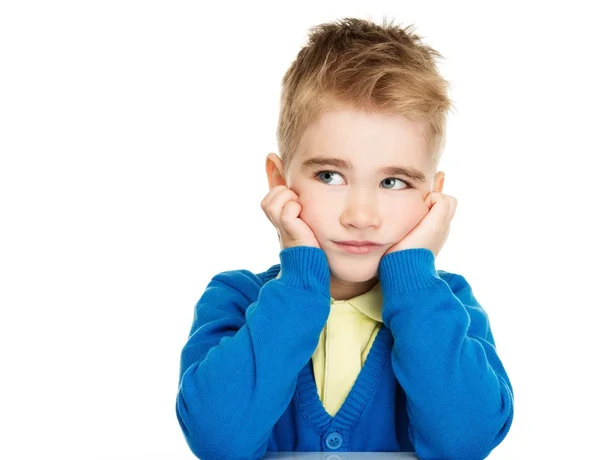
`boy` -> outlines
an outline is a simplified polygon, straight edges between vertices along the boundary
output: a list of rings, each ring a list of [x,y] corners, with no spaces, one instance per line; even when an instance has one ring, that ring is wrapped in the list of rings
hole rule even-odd
[[[457,200],[443,193],[444,173],[436,170],[443,146],[446,114],[450,107],[446,82],[438,73],[433,58],[441,56],[408,29],[354,18],[312,28],[309,41],[283,78],[280,118],[277,133],[281,156],[269,154],[265,165],[270,189],[260,206],[277,230],[281,244],[280,263],[257,275],[243,269],[216,274],[196,305],[190,337],[182,350],[180,380],[176,409],[178,420],[191,450],[200,458],[260,458],[273,451],[413,451],[422,459],[484,459],[507,435],[513,416],[512,387],[495,348],[487,316],[463,276],[435,269],[434,260],[447,238]]]

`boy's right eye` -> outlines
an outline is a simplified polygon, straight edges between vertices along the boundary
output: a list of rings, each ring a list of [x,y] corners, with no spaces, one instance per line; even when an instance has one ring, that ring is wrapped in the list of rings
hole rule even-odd
[[[320,181],[329,185],[333,183],[331,182],[330,182],[332,177],[336,176],[336,175],[341,177],[342,176],[338,173],[333,171],[329,171],[325,170],[327,171],[319,171],[314,174],[314,176],[318,178]],[[339,184],[332,184],[335,185],[341,185]]]

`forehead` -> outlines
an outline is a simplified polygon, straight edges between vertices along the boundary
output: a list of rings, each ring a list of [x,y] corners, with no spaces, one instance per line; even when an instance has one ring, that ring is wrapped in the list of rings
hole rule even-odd
[[[300,140],[297,158],[300,163],[314,156],[332,156],[348,160],[356,167],[365,168],[398,165],[410,166],[424,170],[428,164],[427,149],[424,126],[421,122],[411,120],[402,115],[379,112],[368,113],[354,108],[343,108],[329,111],[325,113],[307,127]]]

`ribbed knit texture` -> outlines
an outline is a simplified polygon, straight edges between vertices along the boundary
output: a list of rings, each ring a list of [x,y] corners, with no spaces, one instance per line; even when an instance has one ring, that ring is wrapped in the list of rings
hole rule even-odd
[[[295,247],[280,251],[280,263],[257,275],[243,269],[219,273],[210,281],[195,308],[191,332],[182,352],[176,414],[186,440],[196,456],[205,460],[261,458],[268,451],[415,451],[421,459],[484,459],[506,435],[512,422],[513,406],[512,386],[496,351],[487,316],[472,294],[470,286],[462,276],[435,270],[433,253],[425,249],[412,249],[391,253],[381,259],[379,275],[383,296],[382,327],[348,396],[334,417],[326,412],[318,396],[310,360],[329,314],[329,270],[324,252],[319,248]],[[275,278],[281,268],[281,278]]]

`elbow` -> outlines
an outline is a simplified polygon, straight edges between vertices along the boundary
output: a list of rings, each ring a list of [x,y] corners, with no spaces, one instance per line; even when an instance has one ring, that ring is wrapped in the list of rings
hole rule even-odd
[[[460,460],[482,460],[488,457],[492,451],[499,443],[494,436],[458,435],[429,443],[417,443],[415,450],[419,459],[424,460],[435,460],[439,459]]]
[[[447,458],[466,459],[484,459],[502,442],[507,435],[512,424],[514,409],[514,402],[512,388],[504,379],[499,378],[499,397],[489,399],[486,404],[475,405],[480,410],[462,412],[469,415],[461,423],[464,427],[460,436],[454,436],[447,445],[451,455]]]
[[[423,460],[430,459],[440,459],[481,460],[487,458],[496,447],[504,440],[512,424],[513,414],[512,398],[508,396],[499,412],[491,413],[487,411],[479,411],[475,417],[464,418],[460,420],[455,419],[440,430],[430,431],[427,435],[416,439],[415,448],[418,457]],[[437,435],[433,434],[437,431]]]
[[[443,458],[461,460],[481,460],[487,458],[495,448],[499,445],[507,433],[503,429],[497,432],[486,435],[480,433],[479,436],[465,436],[459,439],[454,439],[446,444],[439,450],[438,455],[429,458]],[[423,459],[428,457],[419,457]]]
[[[428,458],[443,458],[457,460],[482,460],[488,457],[499,442],[495,442],[494,437],[484,437],[466,436],[461,439],[455,439],[443,446],[435,456]]]
[[[204,413],[201,421],[187,408],[194,407],[193,403],[186,402],[184,393],[180,390],[177,396],[176,407],[176,414],[178,422],[188,446],[194,455],[202,460],[221,459],[225,458],[236,460],[259,459],[263,458],[266,452],[268,441],[258,446],[249,439],[239,430],[232,429],[232,424],[225,424],[215,423],[215,419]]]
[[[180,390],[177,396],[176,405],[176,414],[178,422],[188,446],[194,455],[199,458],[211,458],[207,456],[213,450],[212,446],[208,445],[202,441],[204,437],[202,426],[194,422],[184,396]]]
[[[447,446],[449,453],[447,458],[458,459],[467,459],[480,460],[488,457],[491,453],[505,438],[511,426],[513,417],[512,400],[509,407],[504,407],[500,413],[492,414],[488,414],[488,416],[470,424],[470,430],[461,437],[456,437],[449,442]]]

